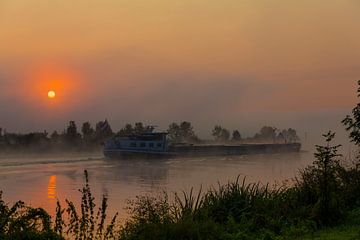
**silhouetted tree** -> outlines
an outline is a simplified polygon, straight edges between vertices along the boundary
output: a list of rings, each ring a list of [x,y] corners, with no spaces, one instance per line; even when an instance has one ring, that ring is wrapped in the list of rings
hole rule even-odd
[[[360,146],[360,103],[356,103],[358,104],[352,109],[352,116],[348,115],[342,121],[345,127],[346,125],[346,129],[349,133],[349,136],[350,140],[356,144],[358,146]],[[360,80],[358,80],[358,82],[357,97],[360,98]]]
[[[290,128],[288,129],[283,129],[281,132],[280,131],[276,137],[276,141],[282,143],[294,143],[299,141],[300,139],[297,134],[297,133],[295,129]]]
[[[81,135],[78,133],[77,128],[75,121],[70,121],[65,133],[65,137],[67,142],[71,144],[74,144],[78,143],[81,138]]]
[[[92,140],[93,142],[95,130],[92,128],[90,123],[88,122],[84,122],[82,126],[81,132],[82,130],[83,139],[85,144],[89,144]]]
[[[61,137],[58,133],[57,131],[54,131],[50,136],[51,141],[54,143],[59,143],[61,141]]]
[[[232,141],[240,141],[242,139],[241,136],[240,132],[238,130],[234,130],[232,134]]]
[[[325,225],[338,220],[341,209],[337,192],[339,191],[340,185],[338,177],[339,162],[338,158],[341,156],[338,152],[338,148],[342,145],[331,145],[331,142],[336,134],[329,131],[328,133],[323,135],[326,142],[325,146],[316,145],[315,162],[314,160],[313,165],[306,168],[301,173],[302,182],[297,182],[306,187],[307,191],[312,191],[314,196],[310,198],[312,202],[310,203],[313,205],[312,214],[316,220]]]
[[[136,122],[138,123],[135,123],[133,130],[134,130],[134,134],[142,134],[147,132],[151,132],[155,129],[154,128],[153,126],[143,126],[145,125],[141,122]]]
[[[134,133],[137,134],[141,134],[145,132],[145,128],[142,122],[136,122],[134,126]]]
[[[180,126],[176,123],[171,123],[169,126],[167,131],[169,140],[176,142],[181,142],[181,137]]]
[[[192,141],[197,139],[197,138],[193,129],[193,127],[191,123],[186,121],[182,121],[180,125],[180,132],[182,136],[185,141]]]
[[[290,127],[287,131],[288,142],[292,143],[295,142],[299,141],[300,139],[297,134],[296,130],[291,128]]]
[[[132,124],[128,123],[122,128],[118,131],[117,135],[120,136],[133,135],[138,134],[142,134],[148,132],[152,132],[154,129],[154,127],[149,125],[145,126],[142,122],[136,122],[133,127]]]
[[[259,133],[255,134],[254,139],[257,140],[268,142],[275,142],[277,136],[276,131],[277,129],[275,127],[265,126],[261,128]]]
[[[281,130],[283,131],[279,132],[276,138],[276,141],[282,143],[287,143],[287,140],[285,136],[286,132],[285,131],[287,130]]]
[[[216,141],[228,141],[230,137],[230,132],[226,129],[220,126],[221,125],[216,125],[212,131],[212,135],[213,135]]]
[[[95,137],[98,142],[102,142],[106,139],[112,136],[113,136],[113,132],[110,125],[107,120],[103,120],[105,121],[99,121],[96,125],[95,133]]]
[[[117,135],[122,136],[130,135],[134,134],[134,130],[131,124],[127,123],[125,126],[118,131]]]
[[[167,131],[169,140],[175,142],[194,142],[198,141],[198,137],[196,136],[191,123],[186,121],[184,121],[179,124],[175,123],[170,124],[168,129]]]

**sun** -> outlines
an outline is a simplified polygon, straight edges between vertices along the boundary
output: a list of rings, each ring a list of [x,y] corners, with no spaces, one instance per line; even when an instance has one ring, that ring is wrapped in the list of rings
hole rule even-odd
[[[48,92],[47,96],[48,94],[48,98],[52,99],[55,98],[56,94],[55,91],[51,90],[49,91]]]

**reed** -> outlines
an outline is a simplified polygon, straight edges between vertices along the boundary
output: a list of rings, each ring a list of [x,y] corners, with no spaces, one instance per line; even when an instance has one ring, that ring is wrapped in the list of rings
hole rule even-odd
[[[93,239],[100,240],[115,239],[115,234],[116,220],[118,215],[117,213],[113,216],[109,224],[106,224],[107,218],[108,199],[106,195],[102,195],[102,201],[100,207],[96,210],[96,204],[90,188],[87,169],[84,171],[85,183],[82,189],[79,189],[81,196],[80,212],[79,212],[72,201],[66,199],[66,204],[67,206],[64,210],[58,200],[57,203],[54,231],[61,237],[66,236],[66,238],[72,237],[72,239],[79,240]],[[64,219],[65,212],[67,215]]]

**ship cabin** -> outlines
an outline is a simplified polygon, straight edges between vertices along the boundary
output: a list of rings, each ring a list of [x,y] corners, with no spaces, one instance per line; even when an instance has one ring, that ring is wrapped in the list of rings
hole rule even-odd
[[[152,133],[147,133],[136,135],[129,135],[116,137],[109,140],[105,142],[105,150],[115,150],[135,152],[166,152],[168,148],[166,137],[166,133],[161,132],[157,133],[150,132]]]

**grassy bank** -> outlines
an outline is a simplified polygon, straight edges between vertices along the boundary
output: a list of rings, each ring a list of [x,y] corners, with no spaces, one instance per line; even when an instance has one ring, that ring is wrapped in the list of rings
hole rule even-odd
[[[297,238],[300,240],[352,240],[356,240],[360,239],[360,210],[359,208],[349,212],[349,213],[346,219],[341,222],[338,226],[324,228],[314,232],[310,234],[299,237]]]

